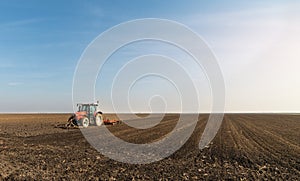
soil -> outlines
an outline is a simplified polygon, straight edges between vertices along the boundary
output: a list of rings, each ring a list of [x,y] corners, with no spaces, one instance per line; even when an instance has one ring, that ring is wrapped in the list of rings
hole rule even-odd
[[[63,129],[57,126],[65,123],[70,114],[1,114],[0,119],[0,180],[299,180],[300,176],[300,115],[260,114],[227,114],[217,135],[208,147],[202,150],[198,150],[198,144],[207,121],[208,115],[200,115],[197,126],[191,137],[181,148],[168,158],[149,164],[136,164],[120,163],[98,153],[86,140],[79,129]],[[178,119],[178,115],[168,114],[160,124],[149,129],[136,130],[124,124],[108,125],[109,130],[120,138],[133,143],[147,143],[160,139],[174,128]],[[114,119],[115,115],[106,115]]]

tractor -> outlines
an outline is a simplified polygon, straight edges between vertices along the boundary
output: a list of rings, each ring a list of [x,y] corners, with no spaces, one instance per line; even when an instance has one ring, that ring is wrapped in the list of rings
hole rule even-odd
[[[119,120],[108,120],[110,119],[105,120],[103,116],[103,113],[98,109],[98,105],[99,103],[97,100],[97,103],[83,104],[84,103],[77,104],[78,110],[75,114],[71,114],[73,115],[68,119],[67,127],[81,126],[85,128],[86,128],[91,125],[100,126],[104,123],[105,124],[112,124],[119,123]]]

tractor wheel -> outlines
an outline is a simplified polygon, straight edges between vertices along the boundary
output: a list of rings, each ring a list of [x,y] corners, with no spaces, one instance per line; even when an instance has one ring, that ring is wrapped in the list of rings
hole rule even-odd
[[[89,120],[86,116],[84,119],[83,117],[80,121],[81,125],[85,128],[87,128],[89,125]]]
[[[95,125],[97,126],[101,126],[103,123],[103,118],[102,114],[97,114],[95,118]]]

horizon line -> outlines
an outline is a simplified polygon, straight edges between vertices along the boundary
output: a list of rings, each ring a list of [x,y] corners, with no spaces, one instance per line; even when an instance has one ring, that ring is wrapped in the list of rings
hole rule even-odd
[[[120,113],[112,112],[105,112],[102,114],[222,114],[221,112],[213,112],[215,113],[209,112],[164,112],[154,112],[156,113],[148,112],[118,112]],[[300,110],[299,112],[283,111],[227,111],[225,112],[222,113],[224,114],[300,114]],[[73,114],[73,112],[0,112],[0,114]]]

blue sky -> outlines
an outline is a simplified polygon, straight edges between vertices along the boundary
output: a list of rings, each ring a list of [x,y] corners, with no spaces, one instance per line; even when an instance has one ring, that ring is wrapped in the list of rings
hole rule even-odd
[[[300,15],[299,11],[300,5],[299,1],[173,1],[27,1],[0,1],[0,100],[0,112],[72,112],[72,84],[74,72],[79,59],[84,50],[92,40],[101,33],[111,27],[123,22],[139,18],[163,18],[177,21],[190,27],[206,41],[215,53],[224,75],[226,90],[226,111],[232,112],[239,111],[288,112],[299,112],[300,102],[300,89],[299,80],[300,55],[299,51],[300,43]],[[97,84],[97,97],[105,103],[109,102],[107,90],[99,88],[106,77],[99,77]],[[108,70],[115,69],[119,64],[115,62],[122,56],[117,56],[106,65]],[[140,112],[147,108],[138,109],[141,103],[134,99],[136,110]],[[153,52],[159,52],[166,49],[163,44]],[[139,48],[138,45],[123,50],[122,57],[131,48]],[[201,79],[202,73],[194,73],[195,79]],[[209,100],[206,101],[204,111],[209,110]],[[112,111],[110,107],[101,106],[107,112]],[[176,105],[170,111],[178,111]],[[143,93],[137,99],[143,100]],[[143,53],[140,49],[135,55]],[[198,87],[202,90],[207,88]],[[170,57],[173,52],[169,52]]]

